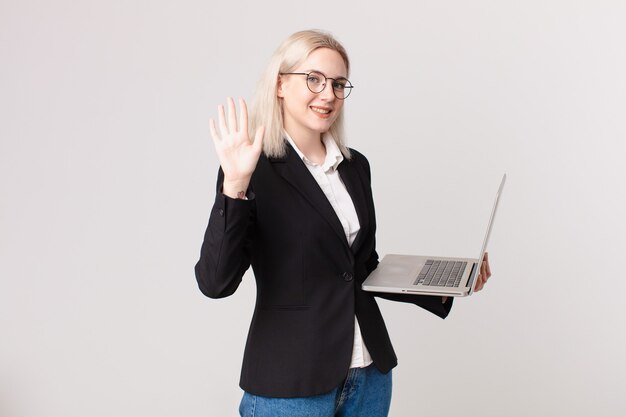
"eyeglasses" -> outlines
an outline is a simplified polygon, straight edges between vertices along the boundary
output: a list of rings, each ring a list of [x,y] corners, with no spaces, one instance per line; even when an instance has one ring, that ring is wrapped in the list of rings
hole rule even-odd
[[[308,89],[313,93],[318,94],[324,90],[326,86],[327,80],[332,80],[332,84],[331,84],[333,92],[336,98],[342,100],[346,99],[350,94],[354,86],[351,83],[348,79],[342,77],[338,78],[330,78],[319,72],[315,71],[312,71],[308,73],[293,72],[285,73],[280,73],[280,75],[305,75]]]

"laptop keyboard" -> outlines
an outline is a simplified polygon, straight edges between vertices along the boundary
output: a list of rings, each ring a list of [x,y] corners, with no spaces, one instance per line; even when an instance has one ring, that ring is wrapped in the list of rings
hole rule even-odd
[[[445,287],[458,287],[460,284],[461,278],[468,262],[456,261],[434,260],[428,260],[420,272],[414,285],[436,286]]]

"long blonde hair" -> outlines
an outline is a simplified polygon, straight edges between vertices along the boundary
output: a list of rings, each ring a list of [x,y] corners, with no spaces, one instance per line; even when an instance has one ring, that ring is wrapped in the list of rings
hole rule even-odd
[[[286,153],[286,144],[283,133],[283,117],[281,103],[277,95],[277,88],[279,73],[291,72],[299,65],[315,50],[321,48],[328,48],[339,53],[343,59],[349,76],[350,65],[346,50],[331,34],[317,30],[297,31],[282,43],[274,53],[258,84],[255,95],[251,112],[250,137],[254,137],[254,133],[258,126],[265,126],[263,150],[267,157],[283,157]],[[350,159],[350,150],[344,145],[343,118],[343,106],[335,121],[330,128],[329,131],[345,158]]]

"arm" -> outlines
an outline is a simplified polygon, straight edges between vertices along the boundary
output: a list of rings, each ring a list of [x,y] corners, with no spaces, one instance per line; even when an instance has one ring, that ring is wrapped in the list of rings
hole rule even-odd
[[[443,319],[447,317],[452,307],[454,297],[448,297],[432,296],[408,294],[400,294],[374,293],[374,295],[388,300],[411,303],[416,305],[438,316]],[[446,298],[445,302],[442,298]]]
[[[238,122],[233,98],[228,98],[228,123],[223,105],[218,107],[218,119],[219,133],[214,120],[210,119],[210,131],[220,163],[218,174],[216,198],[212,209],[202,245],[200,258],[195,267],[196,278],[200,289],[207,296],[213,298],[222,298],[232,294],[240,284],[243,275],[250,265],[252,236],[255,222],[255,203],[254,195],[248,188],[262,149],[263,127],[257,129],[254,142],[249,139],[247,109],[244,99],[240,100],[241,117]],[[248,199],[242,199],[247,191]]]
[[[239,285],[243,275],[250,265],[253,232],[255,219],[255,201],[253,192],[248,193],[248,200],[236,199],[231,198],[220,192],[223,181],[223,173],[220,168],[218,175],[216,196],[202,244],[200,258],[195,267],[195,272],[198,285],[203,294],[211,298],[220,298],[232,295]]]

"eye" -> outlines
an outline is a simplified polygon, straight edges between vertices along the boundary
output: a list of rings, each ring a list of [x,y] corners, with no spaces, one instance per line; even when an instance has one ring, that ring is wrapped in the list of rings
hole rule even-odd
[[[322,82],[321,80],[321,76],[318,74],[312,73],[308,75],[307,80],[310,83],[316,84],[320,84]]]
[[[339,80],[335,80],[332,85],[335,90],[342,91],[349,85],[349,81],[345,79],[337,79]]]

